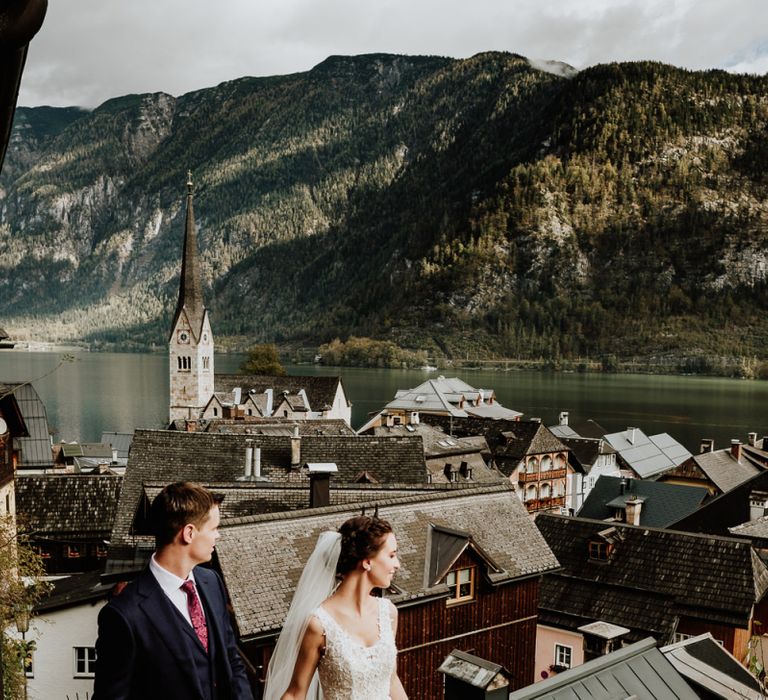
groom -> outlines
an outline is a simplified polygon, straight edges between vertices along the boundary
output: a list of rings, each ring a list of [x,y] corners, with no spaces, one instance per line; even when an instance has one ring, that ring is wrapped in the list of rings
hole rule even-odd
[[[216,573],[196,565],[210,561],[217,538],[220,519],[218,501],[201,486],[186,481],[167,486],[153,501],[150,513],[156,536],[156,549],[147,568],[100,612],[94,692],[93,700],[252,700],[252,695],[230,623],[223,584]]]

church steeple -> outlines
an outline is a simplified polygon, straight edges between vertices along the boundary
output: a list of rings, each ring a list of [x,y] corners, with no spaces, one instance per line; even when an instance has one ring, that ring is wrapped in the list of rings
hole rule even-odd
[[[196,340],[200,339],[205,308],[202,293],[197,244],[197,235],[194,218],[192,173],[188,170],[185,232],[183,246],[182,263],[178,301],[172,325],[172,331],[176,326],[182,311],[186,312],[191,331]]]
[[[214,390],[214,344],[209,320],[202,293],[193,206],[193,186],[190,172],[187,183],[187,206],[179,292],[179,296],[169,339],[169,362],[170,396],[169,416],[170,422],[180,420],[194,421],[199,419]]]

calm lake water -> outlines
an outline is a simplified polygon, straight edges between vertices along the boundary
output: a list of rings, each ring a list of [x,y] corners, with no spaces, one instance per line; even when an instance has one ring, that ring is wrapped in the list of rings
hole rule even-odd
[[[494,388],[499,401],[505,406],[543,419],[546,424],[554,424],[560,411],[569,410],[572,422],[592,418],[612,432],[636,425],[649,434],[668,432],[695,453],[702,437],[715,438],[717,447],[725,447],[734,436],[745,442],[748,431],[768,436],[768,382],[701,377],[548,373],[532,372],[462,371],[458,376],[477,388]],[[74,362],[66,362],[52,373],[62,356],[54,352],[1,351],[0,356],[0,382],[32,380],[46,407],[55,439],[98,441],[103,431],[130,431],[139,427],[160,428],[168,418],[168,360],[163,354],[76,353]],[[369,412],[379,409],[394,396],[397,389],[412,387],[439,373],[414,370],[386,370],[305,366],[288,366],[289,374],[341,375],[353,405],[353,426],[361,425]],[[235,372],[244,356],[216,354],[216,372]]]

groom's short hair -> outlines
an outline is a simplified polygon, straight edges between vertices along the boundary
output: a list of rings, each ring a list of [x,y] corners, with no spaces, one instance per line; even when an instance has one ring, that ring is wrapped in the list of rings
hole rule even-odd
[[[185,525],[190,524],[200,527],[208,517],[211,509],[223,500],[222,496],[215,495],[198,484],[191,482],[177,482],[168,485],[155,497],[150,508],[150,519],[156,542],[156,548],[161,548],[173,542],[177,534]]]

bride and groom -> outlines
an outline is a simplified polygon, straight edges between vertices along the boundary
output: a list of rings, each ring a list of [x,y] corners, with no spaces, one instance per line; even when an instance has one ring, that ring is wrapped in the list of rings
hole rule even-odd
[[[301,700],[320,697],[330,700],[408,700],[396,671],[396,648],[397,610],[391,602],[371,595],[374,588],[387,589],[399,567],[396,539],[388,522],[376,518],[360,516],[347,520],[337,532],[323,532],[302,574],[268,670],[264,700]],[[322,690],[322,697],[318,691],[318,683]]]
[[[253,699],[226,608],[226,597],[220,578],[213,572],[197,565],[210,561],[218,534],[220,500],[196,484],[181,482],[167,486],[153,501],[150,513],[158,546],[147,568],[100,612],[93,700],[184,700]],[[387,588],[399,566],[395,537],[387,521],[361,516],[346,521],[338,531],[322,533],[301,577],[270,665],[264,696],[265,700],[299,700],[320,698],[319,687],[327,700],[408,700],[396,672],[396,609],[388,600],[371,596],[373,588]]]

